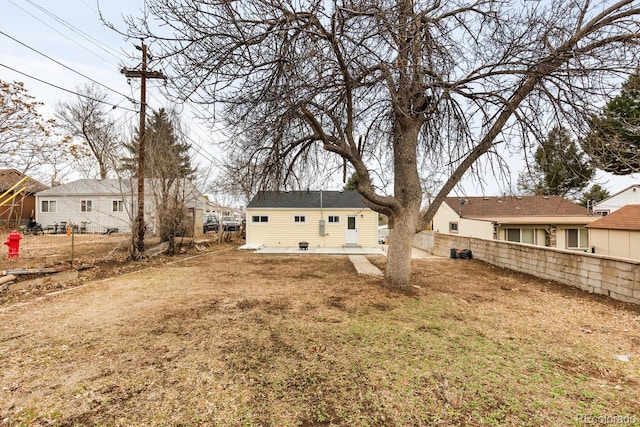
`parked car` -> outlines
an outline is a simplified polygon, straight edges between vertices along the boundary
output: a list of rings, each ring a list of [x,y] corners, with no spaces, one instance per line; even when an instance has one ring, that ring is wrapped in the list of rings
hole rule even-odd
[[[205,218],[205,220],[203,224],[203,233],[205,234],[210,231],[215,231],[217,232],[219,228],[219,222],[218,218],[214,215]]]
[[[236,231],[240,229],[240,221],[235,218],[231,216],[223,216],[221,221],[223,226],[223,230],[226,231]]]

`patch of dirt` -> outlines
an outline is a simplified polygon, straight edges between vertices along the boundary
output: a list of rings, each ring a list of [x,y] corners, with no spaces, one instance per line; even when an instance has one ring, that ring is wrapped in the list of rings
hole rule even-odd
[[[0,270],[57,270],[53,273],[15,274],[16,280],[12,285],[0,285],[0,305],[26,302],[50,293],[76,287],[97,280],[104,279],[148,268],[156,267],[211,250],[237,249],[238,244],[228,243],[218,244],[204,238],[195,243],[190,240],[179,243],[177,254],[171,255],[162,254],[137,260],[131,260],[129,242],[125,237],[115,243],[113,238],[107,243],[101,242],[78,245],[72,261],[60,261],[61,256],[48,247],[37,250],[30,250],[28,256],[5,261]],[[70,281],[64,276],[55,273],[78,271],[78,276]],[[153,239],[147,239],[147,248],[152,247],[159,242]],[[59,275],[63,280],[58,280]]]

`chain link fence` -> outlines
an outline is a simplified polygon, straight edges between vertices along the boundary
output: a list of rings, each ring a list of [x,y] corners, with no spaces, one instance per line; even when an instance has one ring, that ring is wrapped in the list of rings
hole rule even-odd
[[[129,251],[131,243],[131,234],[114,232],[108,234],[88,231],[82,233],[69,227],[69,230],[61,230],[57,232],[48,229],[42,234],[33,235],[24,233],[24,230],[17,230],[20,234],[18,258],[8,258],[8,245],[3,243],[0,255],[0,270],[13,268],[45,266],[64,262],[73,263],[83,258],[100,258],[116,252],[121,253]],[[8,242],[9,234],[14,231],[5,229],[0,231],[2,242]]]

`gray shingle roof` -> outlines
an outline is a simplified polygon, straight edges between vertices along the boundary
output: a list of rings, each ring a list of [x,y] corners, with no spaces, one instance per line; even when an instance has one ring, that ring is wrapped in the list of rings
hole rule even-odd
[[[299,208],[318,209],[322,207],[326,209],[337,208],[367,208],[363,202],[363,198],[356,190],[345,190],[343,191],[291,191],[287,192],[269,191],[264,191],[258,192],[247,206],[248,209],[254,208]]]
[[[53,196],[76,195],[103,195],[126,194],[131,193],[129,180],[109,179],[100,180],[90,179],[81,179],[73,182],[48,189],[37,193],[38,196]]]

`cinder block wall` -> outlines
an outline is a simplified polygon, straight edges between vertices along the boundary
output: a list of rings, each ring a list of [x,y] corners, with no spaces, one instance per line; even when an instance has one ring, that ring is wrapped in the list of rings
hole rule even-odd
[[[490,240],[430,232],[421,232],[414,238],[414,246],[437,255],[449,257],[451,248],[470,249],[474,258],[502,267],[530,274],[537,277],[554,281],[582,289],[589,292],[607,295],[613,299],[640,304],[640,262],[581,252],[495,240]]]

